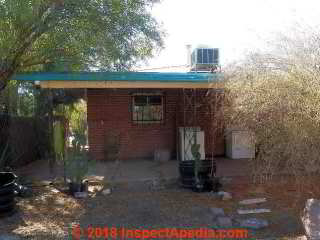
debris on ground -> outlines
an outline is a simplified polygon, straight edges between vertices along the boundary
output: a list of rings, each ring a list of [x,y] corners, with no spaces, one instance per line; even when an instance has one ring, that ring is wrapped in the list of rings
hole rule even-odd
[[[103,186],[90,186],[92,185],[88,186],[88,190],[90,193],[94,193],[99,192],[103,189]]]
[[[61,191],[57,190],[59,189],[53,188],[52,187],[51,192],[55,193],[59,193]]]
[[[320,239],[320,217],[319,219],[320,213],[320,200],[314,199],[307,199],[303,214],[302,219],[303,226],[308,239],[313,240]]]
[[[238,214],[249,214],[264,213],[269,213],[272,211],[269,209],[264,209],[260,208],[262,209],[249,209],[243,210],[245,209],[239,209],[237,210]]]
[[[253,204],[262,203],[267,201],[266,198],[257,198],[253,199],[248,199],[240,201],[239,204],[244,205],[248,205]]]
[[[44,180],[42,181],[37,181],[32,183],[32,186],[37,187],[42,187],[49,186],[53,185],[53,182],[52,181],[48,181]]]
[[[269,225],[267,220],[256,218],[250,218],[248,219],[240,220],[240,227],[250,228],[258,230],[264,228],[269,226],[267,225]]]

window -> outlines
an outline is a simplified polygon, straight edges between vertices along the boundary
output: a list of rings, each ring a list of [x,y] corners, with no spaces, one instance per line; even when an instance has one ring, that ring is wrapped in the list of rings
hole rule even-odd
[[[157,95],[142,94],[140,95],[134,95],[133,98],[133,121],[136,123],[159,123],[163,122],[163,96],[159,94]]]

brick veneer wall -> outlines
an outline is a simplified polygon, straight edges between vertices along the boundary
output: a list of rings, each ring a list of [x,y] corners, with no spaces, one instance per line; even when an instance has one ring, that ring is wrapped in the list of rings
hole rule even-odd
[[[105,159],[105,140],[108,133],[112,132],[120,135],[120,159],[152,158],[154,150],[159,148],[168,149],[172,152],[172,156],[175,157],[176,151],[176,133],[177,126],[181,126],[183,121],[182,106],[182,91],[178,89],[167,89],[157,90],[163,92],[165,104],[165,119],[164,123],[142,124],[136,124],[132,122],[132,114],[131,110],[132,102],[132,93],[141,92],[151,93],[155,90],[116,89],[88,89],[87,93],[88,105],[88,119],[90,152],[95,159],[101,160]],[[210,132],[208,134],[208,124],[210,121],[205,111],[199,112],[201,121],[198,123],[206,132],[206,151],[210,152],[211,142]],[[224,153],[223,134],[217,134],[215,142],[215,153],[220,155]]]

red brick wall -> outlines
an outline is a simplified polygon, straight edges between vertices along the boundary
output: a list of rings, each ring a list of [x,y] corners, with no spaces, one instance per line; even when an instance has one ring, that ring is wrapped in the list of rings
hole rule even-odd
[[[161,124],[157,123],[151,124],[134,124],[131,119],[133,114],[131,113],[132,99],[131,94],[137,92],[151,92],[154,90],[150,90],[118,89],[114,90],[110,89],[88,89],[87,93],[88,101],[88,116],[89,138],[90,152],[94,158],[101,160],[105,158],[104,152],[105,138],[108,132],[115,132],[120,134],[121,143],[120,156],[121,159],[143,158],[152,158],[154,150],[160,148],[170,149],[174,157],[176,150],[176,125],[181,126],[183,120],[183,116],[181,108],[182,98],[181,90],[177,89],[163,89],[165,104],[165,121]],[[207,113],[199,112],[201,116],[201,120],[198,124],[205,130],[209,127],[206,127],[210,121]],[[224,154],[223,136],[221,134],[218,138],[216,146],[216,154]],[[210,149],[211,145],[210,136],[206,130],[206,151]]]

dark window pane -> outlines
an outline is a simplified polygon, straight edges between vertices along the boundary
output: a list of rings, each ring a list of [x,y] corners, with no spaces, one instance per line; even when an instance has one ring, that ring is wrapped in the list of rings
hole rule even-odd
[[[213,63],[213,49],[208,49],[208,59],[209,63]]]
[[[208,49],[203,49],[203,63],[206,64],[208,63]]]
[[[163,110],[162,106],[152,106],[152,112],[153,120],[162,120],[162,116],[163,112],[162,110]]]
[[[202,63],[202,49],[198,49],[197,52],[198,50],[197,55],[197,63]]]
[[[147,105],[147,96],[134,96],[134,100],[135,106],[142,106]]]
[[[149,95],[147,96],[134,96],[133,116],[132,117],[134,122],[148,123],[157,122],[161,122],[163,119],[163,104],[162,99],[164,98],[160,95]]]
[[[149,104],[152,105],[161,105],[162,103],[162,96],[158,95],[160,96],[154,95],[156,96],[149,96]]]

